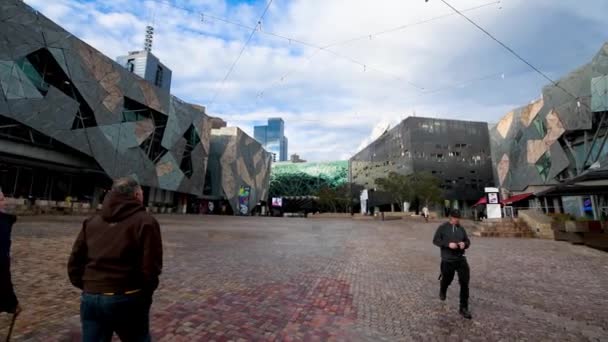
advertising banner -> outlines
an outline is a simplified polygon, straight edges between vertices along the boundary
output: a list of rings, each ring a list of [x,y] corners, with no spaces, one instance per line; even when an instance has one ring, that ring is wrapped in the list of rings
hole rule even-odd
[[[239,214],[242,215],[248,215],[249,211],[249,202],[251,187],[249,186],[241,186],[239,191],[238,202]]]
[[[282,198],[280,197],[273,197],[272,200],[272,206],[275,207],[282,207]]]

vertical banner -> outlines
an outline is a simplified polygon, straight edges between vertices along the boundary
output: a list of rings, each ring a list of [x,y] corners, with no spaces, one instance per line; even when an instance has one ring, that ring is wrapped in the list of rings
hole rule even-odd
[[[239,214],[242,215],[248,215],[249,211],[249,200],[251,187],[249,186],[241,186],[239,191],[238,202]]]

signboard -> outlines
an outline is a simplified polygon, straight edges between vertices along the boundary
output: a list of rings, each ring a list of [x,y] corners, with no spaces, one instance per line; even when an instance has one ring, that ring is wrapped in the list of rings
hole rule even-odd
[[[499,196],[499,189],[495,188],[487,187],[485,190],[487,198],[486,213],[488,219],[499,219],[502,217],[502,213],[500,201]]]
[[[272,200],[272,207],[282,207],[282,198],[280,197],[273,197]]]
[[[486,203],[493,204],[499,204],[499,198],[498,193],[488,193],[488,202]]]
[[[242,215],[247,215],[249,212],[249,200],[251,188],[250,186],[241,186],[239,191],[238,202],[238,206],[239,214]]]

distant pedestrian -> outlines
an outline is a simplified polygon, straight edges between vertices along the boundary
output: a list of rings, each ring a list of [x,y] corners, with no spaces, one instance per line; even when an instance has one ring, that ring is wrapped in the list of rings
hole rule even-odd
[[[73,285],[83,290],[80,309],[83,336],[82,341],[111,341],[114,332],[124,341],[150,341],[149,324],[149,313],[152,302],[152,296],[158,285],[162,266],[162,245],[160,228],[157,220],[147,213],[143,205],[143,191],[137,182],[129,177],[115,180],[112,188],[105,198],[100,214],[85,220],[81,231],[74,245],[68,265],[69,278]]]
[[[15,215],[9,214],[4,212],[6,205],[6,199],[1,190],[0,193],[0,312],[4,312],[13,314],[15,318],[21,311],[14,289],[12,282],[10,269],[11,259],[10,251],[11,245],[11,238],[12,228],[17,219]]]
[[[471,319],[472,317],[468,307],[469,291],[470,270],[465,255],[465,250],[470,247],[470,241],[464,228],[460,225],[459,221],[461,216],[459,210],[454,209],[450,212],[449,221],[439,226],[434,236],[433,243],[441,249],[441,259],[440,292],[439,297],[443,302],[446,298],[447,290],[457,272],[460,286],[460,313],[464,318]]]
[[[426,222],[430,221],[429,220],[429,210],[425,205],[422,210],[422,212]]]

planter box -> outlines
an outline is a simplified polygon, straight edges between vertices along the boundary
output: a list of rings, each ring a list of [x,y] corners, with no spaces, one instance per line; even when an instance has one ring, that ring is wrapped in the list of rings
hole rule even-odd
[[[576,233],[566,232],[556,231],[555,234],[555,240],[560,241],[566,241],[570,242],[574,244],[584,244],[584,233]]]
[[[586,245],[591,247],[594,248],[606,251],[608,251],[608,234],[606,233],[585,233],[583,238]]]
[[[573,233],[582,233],[589,232],[589,227],[588,222],[567,221],[566,220],[565,225],[566,232]]]
[[[552,222],[551,225],[552,230],[555,231],[564,232],[566,231],[565,222]]]
[[[589,221],[588,224],[588,228],[589,232],[594,233],[602,233],[603,231],[602,222],[600,221]]]

